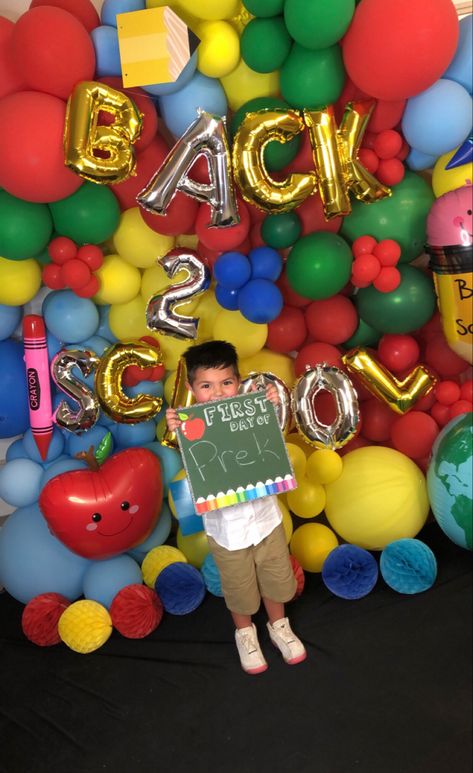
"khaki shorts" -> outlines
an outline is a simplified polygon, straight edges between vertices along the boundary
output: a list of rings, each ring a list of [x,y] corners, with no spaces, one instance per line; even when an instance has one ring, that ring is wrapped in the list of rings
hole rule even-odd
[[[279,524],[272,532],[257,545],[231,551],[219,545],[208,535],[210,549],[220,573],[222,589],[227,607],[233,612],[245,615],[253,615],[259,608],[262,596],[273,601],[284,603],[291,600],[295,594],[297,586],[290,560],[283,525]]]

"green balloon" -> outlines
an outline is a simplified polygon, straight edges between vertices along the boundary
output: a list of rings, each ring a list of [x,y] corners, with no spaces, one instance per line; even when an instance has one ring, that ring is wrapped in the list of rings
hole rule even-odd
[[[0,256],[12,260],[21,260],[34,257],[44,249],[48,243],[53,229],[52,219],[47,205],[24,201],[11,195],[2,189],[0,195]]]
[[[379,241],[387,238],[396,240],[402,248],[400,263],[408,263],[422,253],[426,238],[426,218],[435,199],[431,188],[423,178],[411,171],[406,171],[405,176],[401,183],[392,187],[392,196],[370,204],[352,200],[352,213],[344,218],[341,232],[350,242],[367,233]]]
[[[382,335],[382,333],[367,324],[363,319],[359,318],[359,323],[357,329],[353,335],[342,344],[344,348],[349,349],[356,346],[373,346],[377,344]]]
[[[264,153],[264,159],[266,167],[269,171],[277,171],[282,169],[293,161],[299,150],[300,144],[300,136],[297,136],[285,144],[275,141],[270,142],[266,147]],[[231,122],[231,127],[232,135],[235,135],[244,118],[248,113],[265,109],[289,108],[289,104],[278,97],[267,97],[258,97],[248,101],[241,106],[235,113]]]
[[[349,26],[355,10],[355,0],[330,0],[330,2],[310,2],[306,0],[286,0],[284,11],[284,18],[288,31],[297,43],[309,49],[317,49],[326,48],[332,45],[342,38]]]
[[[412,266],[402,264],[399,268],[401,275],[401,283],[397,289],[389,293],[381,293],[372,286],[360,290],[357,296],[357,306],[360,317],[369,325],[376,328],[384,333],[395,333],[404,334],[418,329],[431,319],[436,307],[436,298],[432,279],[422,271]]]
[[[341,50],[338,44],[319,50],[310,50],[294,43],[290,53],[285,61],[280,73],[280,87],[282,96],[293,108],[308,109],[319,108],[336,102],[342,91],[346,77]]]
[[[120,217],[120,210],[117,200],[112,192],[105,186],[89,182],[85,182],[74,194],[57,202],[49,204],[56,230],[60,235],[69,237],[78,244],[99,244],[107,240],[114,232],[118,226]]]
[[[252,19],[244,29],[241,39],[241,55],[246,64],[253,70],[260,73],[268,73],[278,69],[282,66],[291,49],[292,41],[281,16],[267,19],[259,18]]]
[[[343,238],[330,232],[317,232],[305,236],[298,240],[292,249],[287,260],[286,269],[288,281],[293,290],[303,296],[316,300],[330,298],[341,290],[347,283],[351,275],[352,255],[350,248]]]
[[[290,247],[297,241],[301,234],[302,226],[299,216],[294,212],[283,213],[283,214],[266,216],[262,224],[261,231],[261,235],[264,241],[267,245],[276,249],[284,249]]]
[[[283,13],[285,0],[243,0],[243,4],[248,11],[256,17],[263,17],[267,18],[282,14]]]

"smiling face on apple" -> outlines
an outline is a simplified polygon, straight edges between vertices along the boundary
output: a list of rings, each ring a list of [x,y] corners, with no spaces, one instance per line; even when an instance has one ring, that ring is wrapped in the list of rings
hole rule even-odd
[[[161,509],[163,490],[160,463],[154,454],[146,449],[135,448],[122,451],[109,458],[97,471],[87,470],[77,470],[61,474],[50,480],[41,492],[39,505],[52,533],[72,551],[84,557],[95,559],[108,558],[126,551],[147,538],[154,527]]]

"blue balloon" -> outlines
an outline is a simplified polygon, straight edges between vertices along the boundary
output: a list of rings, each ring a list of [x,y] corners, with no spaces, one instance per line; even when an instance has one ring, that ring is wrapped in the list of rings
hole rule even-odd
[[[0,304],[0,340],[4,340],[10,337],[13,333],[22,319],[23,313],[23,306],[12,306]]]
[[[159,397],[163,397],[164,387],[162,381],[150,381],[144,380],[133,386],[129,387],[124,387],[125,394],[130,397],[134,397],[140,394],[148,394]],[[156,422],[157,416],[153,417]]]
[[[91,563],[84,575],[83,584],[83,591],[85,598],[94,600],[106,607],[110,607],[115,596],[122,588],[132,584],[142,584],[142,575],[140,567],[132,557],[124,554],[112,558]]]
[[[460,30],[459,40],[456,52],[454,57],[448,68],[442,77],[454,81],[462,85],[471,95],[473,90],[473,15],[469,15],[460,20],[459,26]]]
[[[9,438],[23,433],[29,425],[29,416],[25,370],[25,366],[23,358],[23,346],[17,342],[9,339],[0,342],[0,438]]]
[[[99,315],[96,307],[92,300],[78,297],[72,290],[58,290],[50,293],[43,302],[43,314],[46,326],[53,335],[69,344],[78,343],[96,334],[99,324]]]
[[[30,459],[24,448],[23,442],[23,438],[19,438],[10,444],[6,452],[5,459],[6,463],[15,459]]]
[[[156,436],[156,425],[153,419],[134,424],[122,424],[116,423],[111,429],[114,438],[118,448],[122,449],[130,447],[140,447],[153,441]]]
[[[41,481],[41,489],[53,478],[63,473],[83,469],[87,469],[87,465],[85,462],[78,459],[74,459],[69,457],[64,458],[56,461],[49,465],[43,473]]]
[[[223,597],[223,593],[221,585],[221,579],[219,570],[211,553],[208,553],[201,567],[201,571],[207,590],[214,595],[219,597]]]
[[[15,507],[23,507],[31,505],[38,500],[41,488],[41,481],[43,474],[43,469],[41,465],[29,459],[17,458],[5,464],[0,470],[0,498],[2,498],[9,504]]]
[[[197,117],[199,108],[213,114],[226,116],[228,105],[224,90],[219,80],[207,77],[196,71],[191,80],[177,92],[159,98],[160,112],[167,127],[176,137],[180,137]]]
[[[42,459],[31,430],[29,428],[25,433],[23,439],[24,448],[29,458],[38,463],[43,464],[46,462],[51,462],[58,458],[63,453],[64,447],[64,438],[62,432],[56,427],[54,427],[52,436],[47,455],[45,460]]]
[[[148,552],[154,548],[163,545],[169,536],[172,526],[172,514],[166,502],[163,502],[158,521],[152,532],[147,539],[127,552],[128,554],[141,564]]]
[[[81,349],[85,349],[92,350],[99,357],[110,347],[110,343],[107,339],[100,335],[96,334],[85,340],[78,343],[76,348]]]
[[[219,256],[214,265],[214,276],[217,283],[223,288],[230,290],[235,290],[240,288],[251,278],[251,265],[246,255],[238,252],[230,251]]]
[[[270,280],[274,282],[279,278],[283,267],[283,263],[282,258],[278,251],[270,247],[263,246],[252,249],[249,254],[249,258],[251,266],[251,275],[252,279],[260,278]]]
[[[432,168],[437,160],[437,156],[432,156],[421,152],[414,148],[411,148],[409,153],[406,159],[406,163],[409,168],[414,171],[419,171]]]
[[[268,323],[275,319],[281,312],[283,305],[283,297],[278,287],[271,281],[267,279],[251,279],[239,292],[238,298],[239,308],[242,315],[252,322],[259,324]]]
[[[452,80],[440,79],[429,88],[416,96],[408,99],[402,120],[402,128],[406,141],[417,150],[425,154],[437,157],[457,147],[469,135],[472,125],[472,98],[464,87]]]
[[[148,85],[143,85],[142,88],[151,95],[160,97],[178,92],[181,89],[190,81],[196,71],[197,63],[197,51],[195,51],[175,82],[169,83],[159,83]]]
[[[205,597],[206,589],[203,578],[199,570],[187,563],[175,562],[165,567],[158,575],[155,585],[155,589],[163,604],[165,611],[171,614],[180,615],[187,614],[195,610],[201,603]]]
[[[96,76],[121,76],[121,64],[117,28],[113,26],[102,25],[92,30],[90,34],[95,49],[96,63]]]
[[[322,569],[322,579],[327,588],[335,595],[341,598],[353,600],[366,596],[375,587],[378,577],[378,567],[376,559],[366,550],[355,545],[344,544],[331,551],[325,560]]]
[[[238,300],[240,291],[236,289],[229,290],[219,284],[216,284],[215,289],[215,296],[217,301],[219,305],[228,310],[234,311],[239,309],[239,305]]]
[[[97,329],[96,334],[107,340],[112,343],[118,340],[114,335],[111,330],[109,326],[109,321],[110,305],[106,305],[98,307],[99,317],[99,326]]]
[[[156,441],[146,445],[145,447],[150,450],[160,459],[161,465],[164,495],[167,496],[169,489],[169,484],[180,470],[182,469],[183,465],[179,452],[175,449],[164,446]]]
[[[380,561],[380,569],[383,579],[395,591],[405,594],[414,594],[428,590],[434,584],[437,573],[437,564],[434,554],[426,544],[417,539],[403,538],[392,542],[385,547],[381,554]]]
[[[25,605],[38,594],[54,592],[64,595],[73,602],[82,594],[83,577],[90,561],[73,553],[51,534],[37,504],[17,510],[11,514],[0,531],[0,582],[13,597]]]
[[[116,15],[118,14],[142,10],[146,9],[146,0],[104,0],[101,10],[101,20],[103,25],[111,25],[117,27]]]
[[[75,457],[77,453],[85,451],[86,452],[92,445],[96,449],[104,437],[110,430],[98,423],[95,426],[80,435],[77,435],[69,432],[66,441],[66,448],[68,453],[71,457]]]
[[[61,349],[65,348],[63,342],[58,339],[51,333],[47,331],[47,336],[48,358],[50,363],[54,357]]]

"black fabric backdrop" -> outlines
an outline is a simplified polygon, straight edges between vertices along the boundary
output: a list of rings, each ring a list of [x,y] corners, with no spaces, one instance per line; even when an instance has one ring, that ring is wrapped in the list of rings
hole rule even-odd
[[[21,605],[6,594],[0,595],[0,773],[129,773],[247,771],[342,773],[353,770],[368,773],[471,773],[471,555],[449,542],[434,523],[418,535],[434,549],[439,565],[438,581],[430,591],[416,596],[399,596],[380,579],[372,594],[354,603],[335,598],[324,586],[319,576],[307,575],[304,595],[287,609],[294,627],[306,644],[309,658],[300,666],[286,666],[268,641],[261,612],[256,620],[270,669],[262,675],[250,677],[241,671],[233,641],[232,624],[221,600],[208,595],[198,611],[183,617],[165,616],[157,631],[140,642],[124,639],[116,631],[103,648],[88,656],[76,654],[63,645],[43,649],[29,643],[21,632]]]

